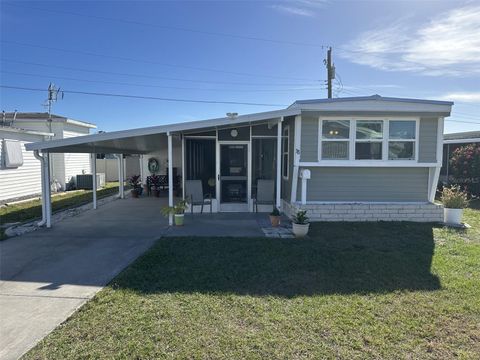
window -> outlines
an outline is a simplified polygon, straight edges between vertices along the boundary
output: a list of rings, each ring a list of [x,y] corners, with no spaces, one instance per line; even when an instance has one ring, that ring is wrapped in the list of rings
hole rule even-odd
[[[283,178],[288,179],[289,175],[289,127],[287,126],[283,129],[282,146],[282,174]]]
[[[394,120],[389,122],[388,160],[415,160],[416,125],[416,121]]]
[[[382,158],[383,127],[383,120],[357,120],[356,125],[355,160],[381,160]]]
[[[414,119],[395,119],[395,120],[376,118],[371,119],[367,118],[361,119],[320,119],[319,128],[319,145],[318,150],[321,161],[336,160],[334,161],[346,160],[353,161],[358,160],[377,161],[404,160],[402,161],[416,160],[418,149],[418,120]]]
[[[344,160],[349,159],[349,149],[350,127],[350,120],[322,120],[322,137],[321,152],[323,160]]]

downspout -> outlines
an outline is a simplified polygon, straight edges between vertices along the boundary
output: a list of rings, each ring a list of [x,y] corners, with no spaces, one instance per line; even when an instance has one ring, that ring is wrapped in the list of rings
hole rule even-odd
[[[41,198],[42,206],[42,220],[38,222],[37,221],[37,226],[44,226],[46,223],[46,201],[45,180],[45,168],[44,163],[45,159],[44,157],[40,155],[38,150],[34,150],[33,154],[36,159],[40,161],[41,169],[41,189],[42,194]]]

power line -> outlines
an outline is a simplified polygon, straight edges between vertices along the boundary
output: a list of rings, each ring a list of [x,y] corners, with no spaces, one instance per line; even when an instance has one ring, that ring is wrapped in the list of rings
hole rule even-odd
[[[292,45],[299,46],[314,47],[323,49],[329,46],[327,45],[317,44],[292,41],[268,38],[227,33],[215,32],[201,30],[188,28],[165,25],[156,24],[143,22],[132,20],[107,17],[95,15],[83,14],[73,12],[47,9],[44,9],[36,7],[25,7],[17,4],[5,3],[4,5],[12,6],[24,9],[40,11],[74,16],[90,18],[104,21],[104,20],[131,24],[136,25],[152,27],[176,31],[195,33],[212,36],[235,38],[246,40]]]
[[[121,82],[98,80],[84,79],[51,75],[44,75],[28,73],[18,72],[13,72],[0,70],[0,73],[24,76],[31,77],[37,77],[51,79],[57,79],[82,82],[95,83],[117,85],[140,87],[157,88],[170,89],[185,90],[208,91],[212,91],[223,92],[227,91],[232,92],[245,92],[249,93],[254,92],[265,92],[308,91],[320,90],[324,88],[304,88],[282,89],[218,89],[199,88],[185,87],[180,87],[159,85],[149,84],[141,84],[125,82]]]
[[[133,58],[104,54],[67,49],[26,43],[6,40],[0,40],[3,43],[12,44],[20,46],[39,48],[49,50],[70,53],[103,58],[107,58],[131,62],[135,62],[158,65],[167,67],[180,68],[199,71],[213,72],[218,73],[229,74],[241,76],[258,77],[277,79],[285,79],[301,81],[317,82],[321,80],[312,79],[266,75],[242,72],[238,72],[199,67],[193,66],[173,64]]]
[[[91,92],[72,90],[66,90],[62,89],[62,92],[66,94],[70,93],[71,94],[90,95],[95,96],[116,97],[138,99],[156,100],[174,102],[195,103],[218,104],[241,105],[254,106],[285,107],[289,105],[283,104],[255,103],[249,102],[224,101],[208,100],[181,99],[177,98],[170,98],[147,96],[134,95],[122,94],[106,93],[98,92]],[[13,86],[5,85],[0,85],[1,88],[28,91],[45,92],[45,89],[24,87]]]
[[[445,121],[455,122],[462,123],[475,124],[480,126],[480,122],[467,121],[459,120],[449,119],[445,119]]]
[[[52,65],[43,63],[29,62],[17,60],[7,59],[0,59],[1,62],[6,62],[37,66],[51,68],[57,68],[59,69],[93,73],[110,75],[134,77],[149,78],[147,79],[153,78],[163,80],[198,83],[213,84],[238,85],[247,86],[308,86],[307,84],[285,83],[259,83],[212,81],[208,80],[187,79],[183,78],[167,77],[154,75],[117,72],[96,70],[81,68],[72,67],[57,65]]]

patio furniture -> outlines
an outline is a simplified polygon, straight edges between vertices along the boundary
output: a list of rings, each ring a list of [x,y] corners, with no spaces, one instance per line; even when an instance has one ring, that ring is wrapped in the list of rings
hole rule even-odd
[[[212,202],[211,193],[204,196],[203,189],[203,185],[201,180],[185,180],[185,198],[189,203],[191,207],[191,212],[193,215],[193,208],[196,204],[201,206],[201,213],[203,213],[203,205],[210,205],[210,213],[212,213]]]
[[[266,180],[259,179],[257,182],[257,190],[253,200],[255,205],[255,212],[258,212],[258,205],[274,205],[274,180]]]

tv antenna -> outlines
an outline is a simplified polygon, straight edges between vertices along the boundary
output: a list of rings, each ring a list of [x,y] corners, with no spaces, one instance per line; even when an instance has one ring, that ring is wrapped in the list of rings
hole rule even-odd
[[[51,111],[53,103],[56,102],[59,98],[62,99],[64,98],[64,92],[60,90],[62,89],[56,87],[53,83],[50,83],[48,87],[48,97],[45,104],[43,105],[48,108],[49,120],[51,120]]]

